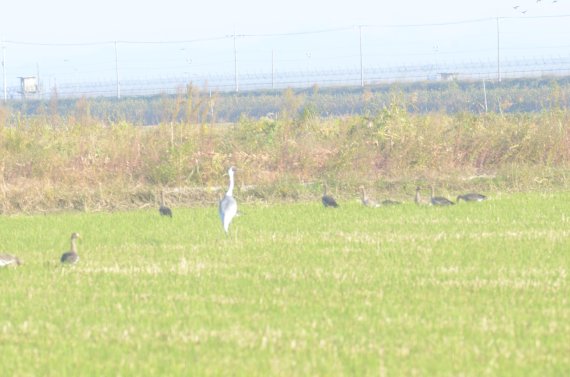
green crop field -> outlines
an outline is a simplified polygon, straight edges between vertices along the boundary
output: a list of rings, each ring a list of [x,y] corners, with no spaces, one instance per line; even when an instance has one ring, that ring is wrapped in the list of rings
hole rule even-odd
[[[339,209],[325,209],[318,203],[240,205],[243,215],[234,219],[226,238],[214,208],[174,208],[174,219],[161,218],[156,209],[110,213],[78,213],[0,216],[0,253],[16,254],[25,262],[21,267],[0,269],[1,292],[0,341],[0,368],[2,376],[177,376],[225,375],[246,376],[408,376],[412,375],[473,376],[566,376],[570,374],[570,193],[495,194],[484,203],[463,203],[449,208],[419,207],[412,203],[374,209],[362,207],[356,200],[342,202]],[[61,267],[58,257],[69,248],[70,233],[80,232],[78,265]]]

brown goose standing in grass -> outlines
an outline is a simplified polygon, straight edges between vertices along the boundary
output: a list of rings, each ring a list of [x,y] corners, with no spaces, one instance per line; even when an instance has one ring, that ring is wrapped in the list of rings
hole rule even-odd
[[[383,200],[380,204],[375,201],[375,200],[368,198],[364,186],[360,186],[361,192],[362,192],[362,196],[361,200],[363,205],[370,207],[376,208],[381,206],[385,206],[396,205],[401,204],[401,202],[389,199],[387,199]]]
[[[0,254],[0,268],[2,267],[17,266],[21,264],[21,261],[16,257],[12,255],[6,254]]]
[[[431,189],[431,194],[430,203],[435,206],[445,206],[454,205],[454,203],[448,199],[444,197],[436,197],[434,196],[435,190],[434,192],[434,187],[432,184]]]
[[[169,216],[171,219],[172,217],[172,211],[169,207],[165,206],[164,198],[164,194],[162,190],[161,190],[160,196],[161,194],[161,202],[159,208],[159,212],[161,216]]]
[[[416,205],[420,205],[422,204],[421,201],[420,190],[422,189],[418,186],[417,185],[414,200],[414,201]]]
[[[480,202],[486,200],[487,198],[486,196],[481,194],[475,193],[469,193],[462,195],[458,195],[456,200],[458,204],[460,200],[463,200],[467,202]]]
[[[326,181],[324,184],[324,192],[322,198],[322,202],[325,208],[326,207],[330,207],[335,208],[339,207],[339,206],[336,201],[333,197],[327,194],[328,187]]]
[[[72,233],[71,238],[71,246],[70,251],[66,252],[62,255],[60,259],[61,263],[66,264],[74,264],[78,262],[79,260],[79,256],[77,253],[77,249],[76,240],[81,236],[77,233]]]
[[[389,199],[386,199],[381,202],[382,207],[383,206],[386,206],[397,205],[401,204],[401,202]]]
[[[364,206],[375,208],[379,207],[379,204],[375,201],[372,199],[368,198],[364,186],[360,186],[361,194],[361,201]]]

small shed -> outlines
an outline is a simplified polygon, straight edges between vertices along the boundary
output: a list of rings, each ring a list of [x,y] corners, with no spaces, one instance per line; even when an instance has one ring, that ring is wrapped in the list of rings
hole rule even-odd
[[[440,80],[443,81],[453,81],[457,80],[458,74],[459,73],[451,72],[440,72],[439,75]]]
[[[20,81],[20,92],[24,98],[30,95],[38,93],[38,81],[36,77],[34,76],[28,76],[26,77],[19,77]]]

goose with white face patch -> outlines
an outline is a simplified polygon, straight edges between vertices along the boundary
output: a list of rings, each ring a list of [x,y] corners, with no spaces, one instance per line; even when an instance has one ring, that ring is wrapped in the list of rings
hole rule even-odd
[[[16,257],[12,255],[8,254],[0,254],[0,268],[5,267],[13,266],[17,266],[21,264],[21,261]]]
[[[360,186],[361,194],[361,201],[364,206],[369,207],[375,208],[379,207],[379,204],[375,201],[367,196],[364,186]]]
[[[322,202],[325,208],[335,208],[339,207],[339,206],[336,201],[333,197],[327,194],[328,188],[328,186],[326,182],[324,184],[324,192],[322,198]]]
[[[414,200],[414,201],[416,205],[421,205],[421,197],[420,192],[421,188],[418,186],[417,185]]]
[[[480,202],[486,200],[487,198],[486,196],[481,194],[475,193],[467,193],[469,194],[458,195],[456,201],[459,203],[460,200],[463,200],[467,202]]]
[[[447,198],[438,196],[439,197],[434,196],[434,186],[431,186],[431,194],[430,203],[435,206],[445,206],[454,205],[454,203],[448,199]]]
[[[171,218],[172,218],[172,211],[169,207],[165,206],[164,195],[164,193],[161,189],[161,194],[160,192],[161,198],[161,202],[159,208],[159,212],[161,216],[167,216]]]
[[[70,251],[66,252],[61,256],[60,261],[63,264],[76,264],[79,260],[79,256],[77,252],[77,247],[76,242],[79,237],[80,239],[80,235],[77,233],[72,233],[70,241],[71,244]]]
[[[394,200],[390,199],[386,199],[381,202],[382,207],[383,206],[389,206],[398,205],[402,203],[399,201]]]

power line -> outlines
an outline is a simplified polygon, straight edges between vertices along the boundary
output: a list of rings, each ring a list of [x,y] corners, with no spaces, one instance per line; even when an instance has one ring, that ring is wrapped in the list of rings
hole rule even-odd
[[[121,44],[144,44],[155,45],[178,44],[189,44],[203,42],[207,42],[231,39],[238,37],[276,37],[299,36],[315,34],[322,34],[346,31],[352,30],[356,30],[360,27],[369,28],[412,28],[429,27],[452,26],[466,24],[488,22],[498,20],[509,20],[514,19],[519,20],[540,19],[569,18],[570,14],[565,14],[561,15],[531,16],[512,16],[492,17],[433,23],[399,24],[368,24],[321,29],[289,32],[274,33],[230,34],[222,36],[216,36],[201,38],[182,40],[143,41],[131,40],[103,41],[68,43],[43,42],[8,40],[4,40],[4,44],[55,47],[74,47],[89,46]]]
[[[564,14],[562,15],[555,15],[535,16],[509,16],[499,17],[500,20],[505,19],[515,19],[519,20],[532,19],[543,19],[562,18],[566,18],[570,17],[570,14]]]
[[[493,21],[496,19],[494,18],[481,18],[477,19],[465,20],[459,21],[455,21],[435,23],[430,23],[408,24],[374,24],[362,25],[363,27],[372,28],[409,28],[426,27],[445,26],[449,26],[465,24],[477,23]]]
[[[289,32],[277,33],[269,33],[249,34],[245,34],[239,35],[245,37],[274,37],[295,36],[317,34],[330,33],[337,32],[341,31],[354,30],[353,26],[348,27],[342,27],[326,29],[315,30],[309,31]]]
[[[20,41],[8,40],[4,41],[5,44],[18,45],[38,46],[55,47],[74,47],[93,46],[121,44],[142,44],[155,45],[178,44],[186,44],[221,40],[230,38],[227,35],[222,37],[217,37],[201,38],[186,40],[153,41],[135,41],[131,40],[103,41],[76,43],[63,43],[41,42]]]

